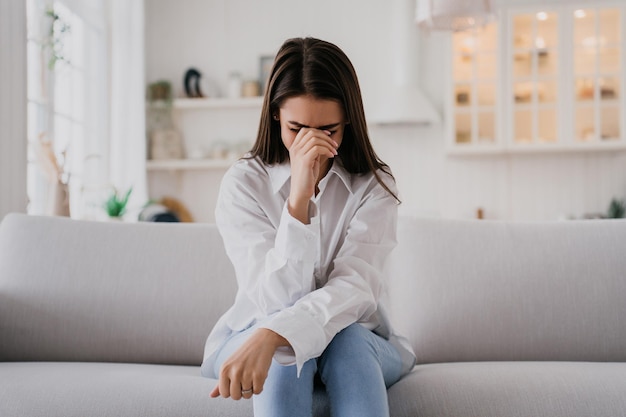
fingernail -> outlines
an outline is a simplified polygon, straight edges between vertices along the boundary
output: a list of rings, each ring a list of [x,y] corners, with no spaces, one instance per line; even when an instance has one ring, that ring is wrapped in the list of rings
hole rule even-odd
[[[331,134],[331,132],[327,130],[322,131],[327,134],[329,137]]]

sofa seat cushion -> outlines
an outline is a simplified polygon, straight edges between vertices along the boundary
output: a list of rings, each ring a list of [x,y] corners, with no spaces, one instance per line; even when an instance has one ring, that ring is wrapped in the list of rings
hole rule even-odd
[[[188,366],[111,363],[66,362],[0,362],[0,417],[105,417],[181,417],[252,417],[252,401],[237,401],[221,398],[213,399],[208,396],[218,381],[200,376],[200,367]],[[317,389],[314,396],[314,417],[329,417],[329,408],[326,393],[321,389]]]
[[[563,417],[605,417],[626,416],[626,363],[556,362],[475,362],[419,365],[402,380],[389,389],[391,416],[447,417],[526,417],[530,416]]]
[[[252,402],[210,398],[209,394],[215,385],[215,381],[200,376],[199,366],[179,366],[109,363],[51,362],[0,362],[0,415],[4,417],[84,417],[117,416],[121,417],[202,416],[252,416]]]

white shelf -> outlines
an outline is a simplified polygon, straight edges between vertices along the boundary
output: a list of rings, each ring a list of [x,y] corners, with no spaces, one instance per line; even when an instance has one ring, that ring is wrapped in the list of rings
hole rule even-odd
[[[517,143],[509,145],[506,147],[495,145],[491,146],[487,145],[475,145],[471,144],[455,145],[448,148],[447,153],[450,156],[473,156],[506,155],[541,154],[554,153],[571,154],[579,152],[605,152],[626,151],[626,144],[621,143],[617,140],[612,141],[584,143],[564,144],[546,142],[544,143]]]
[[[228,109],[261,108],[263,101],[263,97],[249,97],[232,99],[230,98],[177,98],[172,101],[171,107],[175,109]],[[169,107],[166,101],[156,101],[148,104],[150,108],[157,109],[164,109]]]
[[[151,171],[168,170],[166,171],[189,170],[213,170],[228,169],[237,159],[171,159],[169,160],[150,160],[146,161],[146,166],[147,170]]]
[[[180,109],[214,109],[227,108],[231,109],[240,108],[261,108],[263,101],[263,97],[251,97],[247,98],[232,99],[226,98],[181,98],[173,100],[173,107]]]

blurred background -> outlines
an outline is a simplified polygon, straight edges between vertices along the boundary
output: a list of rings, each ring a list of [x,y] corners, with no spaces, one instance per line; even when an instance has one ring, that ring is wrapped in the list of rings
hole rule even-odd
[[[0,59],[0,217],[10,211],[71,216],[75,218],[105,220],[115,216],[133,222],[151,206],[154,213],[164,208],[187,221],[211,222],[220,179],[229,166],[250,147],[255,138],[268,66],[284,39],[310,35],[335,43],[350,57],[359,77],[371,138],[380,157],[392,167],[402,198],[401,213],[419,216],[522,221],[546,221],[623,216],[626,193],[626,116],[624,54],[626,1],[510,0],[344,0],[338,1],[254,0],[1,0],[0,5],[1,46]],[[122,213],[116,212],[111,202],[122,203]]]

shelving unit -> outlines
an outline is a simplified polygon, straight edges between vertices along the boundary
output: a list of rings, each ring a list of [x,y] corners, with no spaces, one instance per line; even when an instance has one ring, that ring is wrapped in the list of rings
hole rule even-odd
[[[153,102],[148,105],[149,120],[164,123],[156,125],[165,129],[173,129],[180,134],[186,158],[178,159],[148,159],[146,165],[149,197],[157,201],[165,196],[177,199],[189,209],[196,221],[203,222],[214,222],[213,214],[219,188],[223,175],[251,146],[256,136],[263,101],[263,97],[232,98],[177,98],[169,102]]]
[[[236,159],[233,154],[239,155],[243,153],[242,144],[237,142],[252,143],[263,102],[263,97],[246,97],[244,98],[176,98],[170,102],[160,101],[150,103],[148,111],[159,112],[171,112],[173,128],[181,133],[183,144],[188,157],[184,159],[160,160],[148,160],[146,166],[149,171],[216,170],[228,168]],[[220,153],[231,154],[224,158],[220,155],[213,157],[204,154],[211,153],[210,148],[215,146],[223,148]],[[200,157],[194,156],[194,151],[200,150]]]

